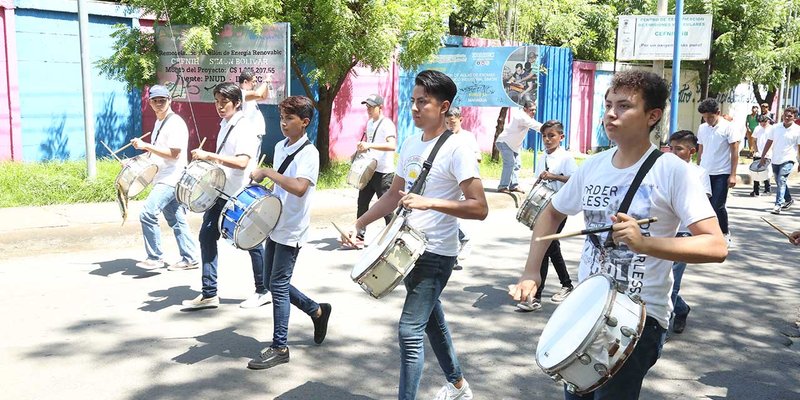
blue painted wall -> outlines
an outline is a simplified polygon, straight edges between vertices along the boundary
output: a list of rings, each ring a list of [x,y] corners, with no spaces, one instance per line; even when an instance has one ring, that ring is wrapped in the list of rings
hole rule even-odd
[[[572,69],[573,57],[572,52],[569,48],[546,46],[539,46],[539,57],[542,68],[539,77],[537,120],[544,122],[548,120],[558,120],[563,123],[565,135],[565,143],[569,143],[571,108],[572,76]],[[533,138],[532,144],[527,147],[542,150],[543,148],[538,134],[529,132],[529,144]]]
[[[85,148],[79,39],[78,34],[78,16],[74,13],[16,8],[16,18],[23,157],[23,161],[37,161],[55,159],[79,159],[85,157]],[[92,85],[96,138],[96,151],[98,158],[108,154],[101,144],[101,140],[116,148],[141,131],[141,109],[140,94],[138,90],[128,91],[124,83],[110,80],[102,76],[97,68],[92,67]],[[115,23],[131,24],[130,18],[89,15],[90,59],[93,64],[101,58],[111,55],[113,40],[109,37]]]

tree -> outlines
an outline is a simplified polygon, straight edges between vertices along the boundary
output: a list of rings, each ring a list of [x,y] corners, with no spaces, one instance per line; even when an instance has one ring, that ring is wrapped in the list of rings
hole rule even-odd
[[[265,25],[275,21],[290,22],[292,31],[292,51],[291,68],[304,87],[307,96],[311,98],[319,115],[317,142],[321,167],[325,168],[330,165],[329,142],[329,125],[334,100],[347,77],[358,64],[376,70],[388,68],[398,49],[397,58],[402,67],[411,68],[428,60],[442,45],[442,37],[447,31],[446,18],[453,9],[452,0],[430,0],[423,2],[411,0],[375,1],[367,0],[174,0],[167,2],[160,0],[128,0],[129,5],[153,14],[163,21],[169,17],[171,24],[195,26],[181,40],[187,50],[202,54],[210,50],[216,33],[226,24],[247,25],[258,31]],[[118,32],[116,53],[101,62],[101,68],[108,76],[124,80],[130,84],[155,82],[155,67],[151,68],[155,55],[152,34],[133,28],[124,28]],[[303,64],[312,68],[306,75],[300,71]],[[311,89],[316,82],[316,93]]]

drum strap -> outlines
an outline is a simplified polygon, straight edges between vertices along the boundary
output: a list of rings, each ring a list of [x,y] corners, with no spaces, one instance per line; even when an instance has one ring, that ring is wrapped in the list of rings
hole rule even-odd
[[[166,124],[170,117],[174,116],[174,112],[170,112],[165,118],[164,120],[159,127],[152,139],[152,144],[155,145],[157,139],[160,133],[160,132]]]
[[[283,174],[293,160],[296,155],[301,151],[308,145],[310,145],[310,141],[306,140],[296,151],[292,153],[284,159],[284,160],[277,171],[279,174]]]
[[[421,189],[432,166],[432,163],[439,150],[447,139],[454,133],[448,129],[440,136],[433,148],[427,160],[423,164],[422,169],[420,173],[409,192],[409,193],[420,194]]]
[[[660,150],[654,149],[640,167],[629,188],[618,210],[619,213],[627,213],[634,197],[641,183],[658,158],[663,154]],[[616,247],[613,241],[613,236],[610,231],[603,246],[609,248]]]
[[[235,127],[236,123],[232,124],[231,124],[226,133],[221,143],[218,147],[216,153],[219,154],[219,153],[224,146],[231,132]]]

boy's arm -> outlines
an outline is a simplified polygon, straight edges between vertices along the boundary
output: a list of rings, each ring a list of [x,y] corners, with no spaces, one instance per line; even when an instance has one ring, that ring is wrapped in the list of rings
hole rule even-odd
[[[739,158],[739,141],[733,143],[729,143],[729,147],[731,160],[731,169],[730,174],[728,180],[728,185],[730,189],[736,186],[737,169]]]
[[[290,177],[279,173],[275,170],[271,168],[261,168],[251,172],[251,179],[257,182],[261,182],[265,177],[268,178],[274,182],[289,193],[298,197],[303,197],[311,184],[311,181],[303,177]]]
[[[541,285],[541,273],[540,275],[541,264],[545,253],[553,240],[536,242],[535,238],[544,236],[555,233],[559,225],[567,216],[559,212],[553,207],[552,202],[548,204],[536,220],[532,234],[529,249],[529,253],[525,264],[525,268],[523,273],[516,285],[509,285],[509,295],[516,301],[523,301],[536,292],[537,288]]]
[[[406,207],[410,209],[429,210],[433,210],[463,219],[476,219],[481,220],[485,219],[488,214],[488,207],[481,179],[472,177],[462,181],[459,185],[464,196],[464,200],[451,200],[436,198],[426,197],[415,194],[407,194],[400,192],[403,196],[400,201]]]
[[[191,152],[194,159],[197,159],[217,162],[229,168],[239,169],[241,170],[245,169],[250,159],[250,155],[241,154],[233,156],[225,156],[199,149],[196,149]]]
[[[371,223],[380,218],[382,218],[392,212],[396,209],[401,198],[400,189],[402,189],[405,183],[404,179],[395,174],[390,189],[381,196],[376,203],[371,206],[363,215],[356,220],[355,225],[357,231],[363,231]]]
[[[247,101],[255,100],[257,101],[266,100],[268,97],[268,86],[266,81],[254,90],[243,90],[244,100]]]
[[[665,260],[693,263],[723,262],[727,256],[727,246],[716,217],[707,218],[696,222],[688,226],[689,232],[693,235],[689,237],[645,237],[641,235],[641,230],[634,217],[623,213],[619,213],[612,217],[613,225],[613,239],[616,244],[624,243],[633,251],[640,254],[645,254]]]

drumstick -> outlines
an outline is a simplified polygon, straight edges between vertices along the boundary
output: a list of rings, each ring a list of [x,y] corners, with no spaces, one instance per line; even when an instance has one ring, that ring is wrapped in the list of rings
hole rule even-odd
[[[132,144],[133,143],[129,143],[117,150],[112,152],[113,155],[131,146]],[[151,134],[151,132],[148,132],[146,133],[140,137],[139,138],[139,139],[143,139]]]
[[[554,240],[581,235],[598,233],[611,231],[613,228],[613,224],[604,226],[586,229],[579,231],[567,233],[556,234],[548,235],[540,237],[535,238],[534,241]],[[659,221],[657,217],[651,217],[649,218],[641,219],[636,221],[637,225],[641,225]]]
[[[342,239],[343,239],[351,246],[357,249],[357,245],[350,239],[349,235],[344,232],[335,222],[331,221],[331,222],[336,229],[340,234]]]
[[[116,156],[115,152],[112,151],[107,144],[102,141],[101,142],[101,143],[109,152],[115,159],[121,163],[122,163],[122,160],[120,158]]]
[[[203,146],[207,138],[204,137],[199,144],[197,149],[202,149]]]
[[[779,232],[789,239],[792,240],[792,239],[791,235],[762,216],[761,219]]]
[[[262,154],[256,166],[256,168],[259,168],[261,164],[262,164],[266,157],[266,154]],[[248,185],[253,184],[254,180],[254,179],[251,178],[248,184]],[[267,185],[263,185],[264,187],[268,187]]]

